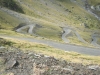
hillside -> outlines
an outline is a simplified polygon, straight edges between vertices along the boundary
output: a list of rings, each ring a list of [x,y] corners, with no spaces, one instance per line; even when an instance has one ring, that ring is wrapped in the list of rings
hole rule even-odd
[[[100,21],[100,1],[98,0],[0,0],[0,74],[3,75],[31,75],[29,74],[36,75],[99,75],[100,73]]]
[[[33,24],[37,24],[33,30],[31,34],[37,36],[42,37],[47,39],[56,41],[65,43],[63,42],[74,44],[81,45],[85,46],[86,41],[88,44],[88,46],[91,46],[92,40],[94,38],[90,37],[94,34],[91,33],[99,34],[100,25],[100,21],[93,15],[86,10],[84,9],[80,6],[77,5],[79,4],[74,3],[69,0],[61,0],[63,1],[57,0],[40,0],[36,1],[28,0],[30,1],[25,0],[19,1],[21,0],[12,0],[8,2],[8,6],[4,3],[8,1],[2,0],[0,1],[6,1],[3,3],[1,3],[0,17],[1,24],[0,25],[2,30],[3,28],[4,32],[8,30],[15,31],[14,29],[19,25],[23,24],[24,23],[26,25]],[[68,37],[66,34],[65,38],[71,40],[68,42],[67,40],[67,42],[61,38],[64,32],[63,28],[66,27],[68,27],[71,31],[68,35]],[[29,26],[22,29],[22,32],[27,33]],[[7,7],[9,9],[7,9],[3,7]],[[99,40],[97,43],[99,44]],[[79,2],[81,3],[80,0]],[[12,4],[11,3],[9,2],[12,2]],[[13,5],[14,4],[15,2],[15,5]],[[18,26],[21,27],[23,26]],[[13,6],[13,8],[11,7]],[[12,10],[9,10],[10,9]],[[16,11],[18,12],[15,12]],[[18,13],[19,12],[21,13]],[[77,33],[74,33],[75,32]]]
[[[26,34],[28,33],[34,36],[37,36],[43,38],[60,42],[64,43],[64,42],[72,44],[80,45],[84,46],[98,46],[97,43],[100,44],[100,39],[97,40],[100,36],[96,36],[96,38],[93,38],[92,36],[100,34],[99,32],[100,26],[100,22],[94,15],[90,13],[86,10],[77,4],[78,2],[81,3],[81,0],[76,3],[73,2],[75,1],[65,0],[40,0],[36,1],[28,0],[30,1],[24,0],[11,0],[8,2],[9,1],[3,0],[1,0],[0,6],[1,5],[2,7],[0,9],[0,28],[4,30],[4,32],[8,30],[15,31],[16,27],[18,28],[18,24],[19,25],[20,25],[19,27],[23,27],[21,26],[24,22],[25,25],[36,24],[34,30],[33,28],[32,32],[27,32],[30,26],[23,28],[18,32],[23,32]],[[65,39],[62,39],[62,34],[67,31],[64,31],[63,28],[65,27],[71,30],[69,34],[64,36],[64,38]],[[92,41],[96,43],[97,44],[92,43]],[[7,5],[6,1],[7,2],[9,3]],[[66,42],[65,38],[66,39],[68,39]],[[6,7],[8,8],[3,8]],[[94,40],[96,39],[97,41]],[[12,7],[13,5],[13,9]],[[10,9],[12,10],[9,10]],[[16,11],[18,12],[15,12]],[[69,40],[71,41],[68,41]],[[87,45],[86,44],[87,42]]]

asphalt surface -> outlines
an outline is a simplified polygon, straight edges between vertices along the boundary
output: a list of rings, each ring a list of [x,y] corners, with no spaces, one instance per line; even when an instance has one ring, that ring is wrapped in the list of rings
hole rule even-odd
[[[63,28],[64,32],[62,35],[62,39],[65,43],[69,43],[70,41],[71,40],[67,39],[66,35],[67,37],[69,33],[70,35],[71,30],[67,28]]]
[[[17,29],[17,30],[15,31],[20,32],[24,29],[29,28],[28,31],[29,34],[33,34],[33,30],[35,26],[35,24],[29,24],[31,25],[27,25]]]
[[[42,40],[30,38],[20,37],[8,36],[4,35],[0,35],[0,37],[5,38],[11,38],[21,40],[28,41],[34,43],[34,42],[44,44],[55,48],[60,49],[67,51],[71,51],[76,52],[83,54],[96,56],[100,56],[100,49],[91,48],[80,46],[73,45],[69,44],[64,44],[51,41],[46,40]]]

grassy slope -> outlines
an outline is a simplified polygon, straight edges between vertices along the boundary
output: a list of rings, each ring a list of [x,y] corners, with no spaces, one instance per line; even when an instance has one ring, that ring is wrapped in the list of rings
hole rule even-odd
[[[45,4],[42,3],[38,1],[34,1],[34,2],[30,0],[31,1],[24,0],[26,4],[27,3],[30,3],[30,7],[32,7],[30,8],[27,10],[24,11],[26,12],[30,9],[31,10],[31,8],[34,7],[34,11],[31,11],[32,12],[34,13],[33,17],[37,18],[40,17],[39,18],[44,20],[47,21],[54,23],[54,25],[58,26],[62,26],[67,24],[73,26],[71,27],[76,27],[81,29],[85,29],[84,28],[80,26],[80,24],[85,23],[87,24],[89,28],[94,28],[94,29],[98,27],[100,22],[93,16],[87,12],[83,9],[76,5],[72,3],[68,0],[66,1],[61,1],[63,2],[56,0],[55,0],[55,4],[54,2],[50,2],[47,0]],[[45,37],[52,37],[51,34],[53,35],[55,35],[51,33],[50,35],[51,29],[47,30],[45,29],[46,27],[45,25],[45,28],[40,29],[37,31],[36,32],[36,33]],[[90,39],[90,35],[87,35],[87,39],[83,36],[83,38],[85,38],[87,40]],[[72,12],[73,13],[71,13],[67,11],[64,11],[67,9]],[[83,35],[84,35],[84,31],[80,31],[83,33],[79,33]],[[28,15],[32,15],[29,13],[25,13]],[[39,12],[41,14],[39,14],[35,12]],[[74,7],[72,10],[72,6]],[[34,16],[34,15],[38,15],[38,16]],[[63,12],[58,12],[61,11]],[[67,14],[62,14],[65,13]],[[46,4],[47,2],[47,6]],[[58,34],[57,36],[59,36]],[[51,5],[53,6],[50,6]]]
[[[17,26],[20,22],[17,18],[11,16],[4,12],[0,10],[0,28],[3,29],[12,29]]]
[[[52,1],[48,0],[37,0],[39,1],[35,0],[34,1],[32,0],[23,0],[20,4],[23,9],[24,13],[29,16],[33,17],[33,22],[35,22],[39,24],[41,26],[43,26],[41,28],[37,27],[36,28],[34,31],[35,33],[39,35],[47,38],[50,39],[58,41],[62,42],[60,41],[62,41],[61,37],[62,29],[60,27],[66,26],[68,25],[72,27],[72,28],[78,32],[81,32],[79,33],[86,41],[90,42],[91,41],[91,37],[90,35],[92,34],[91,30],[97,29],[100,28],[100,21],[99,21],[93,16],[86,11],[82,8],[72,3],[68,0],[56,0]],[[14,18],[13,16],[11,20],[9,19],[9,22],[12,22],[9,24],[9,28],[6,29],[12,28],[18,25],[19,24],[18,20],[14,19],[16,20],[12,19]],[[73,43],[75,44],[79,43],[84,44],[82,43],[78,41],[77,42],[77,38],[73,40],[73,39],[70,38],[72,42],[70,43],[74,44]],[[8,25],[5,21],[1,21],[4,22],[0,25],[4,28],[4,26],[8,26]],[[85,23],[87,25],[89,29],[88,29],[83,26],[80,26],[80,24],[82,24]],[[5,15],[9,17],[8,18],[12,17],[11,16],[7,15]],[[87,33],[87,29],[88,31],[90,28],[90,32],[89,30]],[[7,13],[2,13],[5,14]],[[14,22],[15,24],[12,23]],[[5,18],[5,16],[3,17]],[[75,35],[74,37],[76,37]],[[76,40],[76,43],[75,42]]]

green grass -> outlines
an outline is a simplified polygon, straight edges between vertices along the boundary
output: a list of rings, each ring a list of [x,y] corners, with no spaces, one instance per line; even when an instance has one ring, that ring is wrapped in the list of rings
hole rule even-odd
[[[25,34],[21,34],[14,31],[2,29],[0,29],[0,34],[4,35],[8,35],[19,36],[23,36]]]
[[[31,36],[30,34],[26,34],[18,33],[14,31],[2,29],[0,29],[0,33],[1,37],[3,35],[9,36],[22,37],[26,37],[31,38],[29,37],[33,38],[36,38],[36,36]],[[38,37],[37,39],[43,39],[39,37]]]
[[[2,36],[3,35],[10,36],[21,37],[25,37],[30,38],[31,37],[32,38],[41,39],[54,41],[59,42],[63,42],[61,38],[59,37],[60,38],[56,37],[54,39],[52,35],[52,38],[50,37],[51,38],[39,37],[28,34],[17,33],[17,32],[9,30],[1,29],[0,30],[0,35]]]
[[[97,43],[100,45],[100,38],[99,38]]]
[[[39,36],[45,37],[51,39],[58,40],[59,39],[60,41],[61,39],[62,38],[58,36],[60,35],[58,31],[57,33],[57,31],[46,28],[39,28],[36,30],[36,34],[41,35]],[[55,38],[59,38],[57,39]]]
[[[87,47],[96,48],[94,46],[89,43],[87,43],[87,44],[80,41],[79,42],[78,38],[75,36],[72,37],[68,37],[69,41],[70,39],[70,44],[71,44],[82,46]]]
[[[43,24],[43,25],[40,26],[42,27],[35,27],[34,31],[35,33],[36,34],[43,37],[53,40],[61,42],[62,41],[61,37],[62,33],[61,31],[63,30],[59,27],[57,26],[50,24],[52,25],[47,24]]]
[[[10,30],[17,26],[20,22],[20,20],[16,19],[18,18],[13,17],[6,13],[0,10],[0,28],[3,29],[10,29]]]
[[[78,32],[83,39],[89,43],[91,43],[92,38],[91,37],[92,32],[86,32],[85,30],[83,31],[79,32],[81,31]]]

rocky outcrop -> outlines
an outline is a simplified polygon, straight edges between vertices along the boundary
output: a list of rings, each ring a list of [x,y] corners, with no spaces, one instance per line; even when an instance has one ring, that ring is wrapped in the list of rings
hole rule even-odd
[[[82,64],[70,63],[64,60],[60,60],[56,59],[53,57],[48,56],[41,54],[37,54],[33,52],[23,52],[20,50],[15,48],[11,48],[10,49],[8,48],[8,50],[4,51],[6,52],[2,51],[0,53],[0,59],[1,61],[1,57],[3,61],[2,65],[1,62],[0,62],[0,66],[3,65],[6,67],[3,70],[0,68],[0,75],[4,74],[7,75],[99,75],[100,73],[100,66],[98,65],[91,65],[83,66]],[[13,50],[9,50],[11,49],[12,49]]]
[[[93,6],[92,4],[91,9],[95,11],[100,11],[100,5]]]

